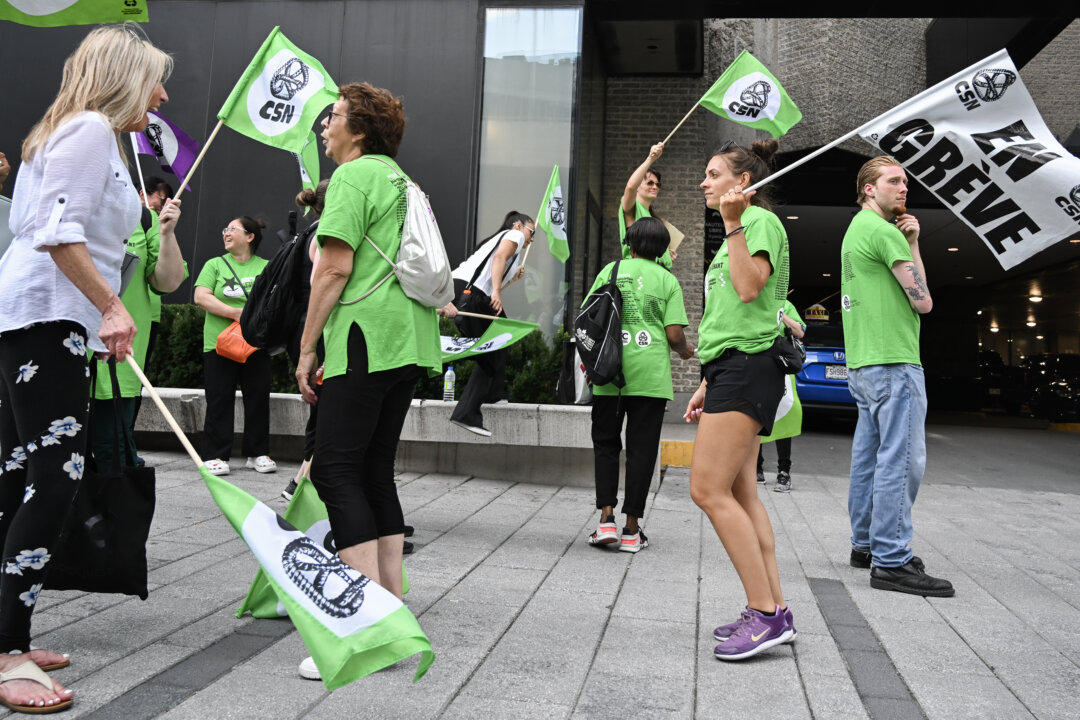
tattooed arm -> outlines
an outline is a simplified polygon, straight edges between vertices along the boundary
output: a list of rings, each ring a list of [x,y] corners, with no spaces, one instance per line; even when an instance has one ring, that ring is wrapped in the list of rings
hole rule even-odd
[[[891,270],[907,297],[910,305],[918,314],[926,314],[932,310],[932,300],[928,288],[925,269],[921,256],[918,242],[920,227],[917,219],[909,214],[902,214],[896,217],[896,227],[903,233],[909,244],[913,261],[898,261],[893,264]]]

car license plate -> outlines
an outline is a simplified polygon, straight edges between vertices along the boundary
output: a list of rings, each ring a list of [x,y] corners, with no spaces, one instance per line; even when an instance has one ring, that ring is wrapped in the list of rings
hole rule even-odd
[[[830,380],[847,380],[848,376],[848,368],[844,365],[825,365],[825,379]]]

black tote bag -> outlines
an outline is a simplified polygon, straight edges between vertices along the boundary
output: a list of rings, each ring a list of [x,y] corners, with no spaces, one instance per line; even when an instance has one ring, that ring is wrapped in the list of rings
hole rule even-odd
[[[66,522],[50,562],[44,583],[44,588],[135,595],[144,600],[148,598],[146,544],[155,508],[155,470],[149,467],[137,468],[129,447],[128,432],[121,420],[119,387],[114,358],[108,360],[113,391],[114,411],[113,458],[119,469],[114,472],[100,472],[92,455],[92,442],[88,442],[85,470]],[[124,438],[124,455],[120,450],[120,437]]]

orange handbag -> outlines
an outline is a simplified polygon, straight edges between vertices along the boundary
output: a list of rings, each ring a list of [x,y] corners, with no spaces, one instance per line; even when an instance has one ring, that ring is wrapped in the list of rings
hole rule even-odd
[[[215,351],[221,356],[239,363],[245,363],[249,356],[259,349],[244,341],[239,321],[234,321],[217,336]]]

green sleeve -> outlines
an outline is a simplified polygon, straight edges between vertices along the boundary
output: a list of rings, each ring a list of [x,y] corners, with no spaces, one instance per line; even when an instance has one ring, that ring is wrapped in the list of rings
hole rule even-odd
[[[320,219],[317,235],[320,248],[325,237],[336,238],[346,243],[356,252],[374,221],[373,217],[374,209],[366,193],[342,178],[336,173],[327,189],[324,212]]]
[[[679,284],[674,276],[668,275],[670,282],[663,320],[665,327],[671,325],[679,325],[685,327],[689,324],[687,315],[685,309],[683,295]]]
[[[194,285],[200,287],[205,287],[213,291],[215,290],[219,276],[219,258],[214,257],[205,263]]]

